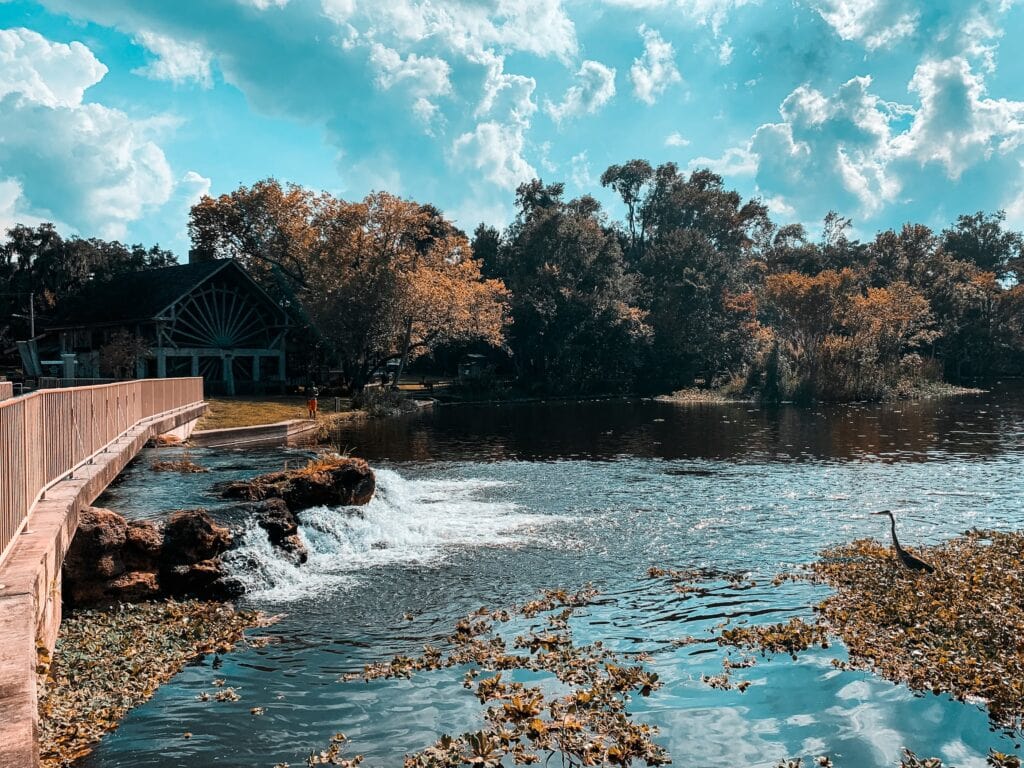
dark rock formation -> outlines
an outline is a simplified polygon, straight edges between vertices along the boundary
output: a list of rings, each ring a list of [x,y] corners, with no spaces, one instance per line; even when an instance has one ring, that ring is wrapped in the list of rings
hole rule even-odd
[[[193,595],[216,599],[238,594],[237,585],[227,578],[219,556],[231,545],[232,537],[228,529],[215,523],[204,510],[176,511],[162,528],[147,521],[129,521],[111,510],[89,507],[80,512],[78,530],[66,556],[63,571],[63,595],[70,605],[140,601],[165,596]]]
[[[162,550],[160,561],[160,583],[165,592],[174,595],[200,595],[211,598],[230,597],[238,591],[233,587],[222,583],[226,573],[218,556],[227,551],[231,545],[233,537],[229,529],[216,523],[204,510],[181,510],[172,513],[164,525]]]
[[[298,534],[298,520],[282,498],[272,498],[251,505],[251,510],[260,527],[267,531],[268,537],[271,543],[282,550],[299,563],[305,563],[308,557],[308,553]]]
[[[317,506],[355,506],[369,503],[375,490],[375,475],[366,462],[361,459],[335,456],[317,459],[300,469],[280,471],[259,476],[250,480],[229,483],[221,487],[221,493],[224,497],[255,501],[271,499],[281,499],[293,513]]]

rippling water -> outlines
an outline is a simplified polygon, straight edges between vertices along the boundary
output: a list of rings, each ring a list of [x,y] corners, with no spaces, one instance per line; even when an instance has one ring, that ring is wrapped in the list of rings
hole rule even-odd
[[[931,695],[924,697],[865,673],[835,671],[831,664],[841,646],[759,664],[742,675],[754,684],[744,693],[712,690],[699,677],[720,672],[722,650],[705,646],[676,647],[671,641],[724,621],[772,622],[807,613],[823,589],[804,584],[767,587],[770,576],[796,563],[808,562],[823,546],[865,536],[886,536],[885,523],[867,512],[887,507],[898,513],[904,544],[934,542],[972,527],[1024,528],[1024,399],[1019,389],[1004,388],[995,394],[931,403],[765,411],[744,407],[681,407],[652,402],[596,402],[444,407],[406,418],[349,425],[337,441],[378,468],[378,495],[356,513],[320,508],[302,514],[302,532],[311,560],[298,569],[277,557],[260,535],[248,534],[232,565],[250,587],[246,603],[285,616],[274,630],[281,643],[231,654],[213,671],[210,658],[187,669],[130,716],[84,764],[88,766],[270,766],[283,761],[296,766],[340,729],[371,766],[400,766],[404,754],[426,747],[439,735],[479,728],[482,710],[455,668],[397,681],[338,682],[343,673],[444,638],[457,618],[482,605],[505,606],[528,599],[543,588],[594,583],[604,595],[573,622],[577,643],[601,638],[618,651],[650,651],[665,687],[630,706],[640,719],[658,725],[676,766],[770,766],[784,756],[830,753],[840,766],[893,765],[902,746],[964,766],[982,766],[989,746],[1013,752],[1015,743],[990,731],[984,710]],[[100,502],[131,516],[157,518],[174,508],[205,506],[226,516],[208,490],[213,483],[300,462],[301,451],[250,453],[195,451],[192,457],[214,472],[187,476],[153,475],[145,455]],[[678,595],[643,577],[650,565],[748,573],[765,586],[738,592],[717,581],[706,595]],[[195,696],[223,676],[243,697],[236,703],[199,702]],[[262,718],[248,714],[253,706],[267,707]]]

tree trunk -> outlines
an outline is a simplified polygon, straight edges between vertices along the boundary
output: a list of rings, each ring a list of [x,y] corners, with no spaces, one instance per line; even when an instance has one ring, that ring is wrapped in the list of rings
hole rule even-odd
[[[411,341],[411,332],[413,320],[409,317],[407,318],[402,347],[402,353],[392,386],[392,390],[398,390],[400,378],[403,374],[409,353]]]

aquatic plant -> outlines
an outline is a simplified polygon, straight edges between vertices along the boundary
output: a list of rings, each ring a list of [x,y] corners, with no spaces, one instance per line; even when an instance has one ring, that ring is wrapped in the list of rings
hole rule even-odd
[[[39,696],[41,762],[44,768],[67,766],[90,752],[105,733],[115,729],[129,710],[149,699],[160,685],[178,673],[190,661],[210,653],[224,654],[240,641],[258,645],[262,640],[242,637],[245,629],[267,625],[270,620],[256,612],[235,610],[228,604],[195,601],[124,604],[110,610],[81,610],[65,616],[52,658],[41,648],[38,672],[41,676]],[[239,695],[228,687],[217,694],[217,700],[231,700]]]

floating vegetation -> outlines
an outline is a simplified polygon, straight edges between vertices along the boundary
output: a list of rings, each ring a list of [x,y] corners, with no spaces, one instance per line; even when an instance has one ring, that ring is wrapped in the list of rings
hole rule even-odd
[[[773,586],[799,579],[830,585],[835,591],[815,607],[813,619],[794,618],[783,624],[722,628],[713,636],[719,645],[759,651],[764,655],[784,653],[795,659],[798,653],[812,647],[829,648],[829,637],[841,637],[849,653],[849,662],[834,661],[835,666],[871,671],[916,690],[948,694],[959,700],[984,701],[993,724],[1019,733],[1024,727],[1024,534],[974,530],[921,552],[937,567],[934,575],[909,571],[895,557],[891,548],[873,540],[859,540],[824,551],[820,559],[801,574],[782,574],[772,581]],[[677,593],[707,589],[687,582],[702,573],[651,568],[648,576],[666,581]],[[738,665],[726,658],[723,675],[705,676],[705,682],[715,688],[743,690],[742,684],[731,684],[730,673]],[[730,579],[732,589],[744,589],[743,579]],[[701,641],[686,637],[685,643]]]
[[[983,700],[995,725],[1020,731],[1024,722],[1024,534],[973,530],[937,546],[922,549],[923,555],[936,566],[935,574],[920,574],[907,570],[894,557],[890,548],[868,539],[827,550],[812,568],[813,577],[837,590],[817,607],[819,625],[841,638],[850,652],[850,666],[872,670],[891,680],[904,683],[914,690],[948,694],[961,701],[972,698]]]
[[[206,473],[210,471],[209,469],[192,461],[189,457],[185,457],[178,460],[155,461],[150,464],[150,470],[157,472],[176,472],[185,474],[200,473]]]
[[[579,646],[574,643],[569,621],[577,609],[590,603],[597,594],[592,588],[574,592],[554,590],[511,611],[482,609],[456,622],[447,653],[428,645],[419,657],[396,656],[390,661],[365,667],[362,675],[348,675],[345,679],[363,678],[408,677],[417,672],[469,665],[464,684],[486,708],[484,715],[487,725],[480,731],[456,736],[444,735],[428,748],[406,757],[405,768],[455,768],[463,765],[496,768],[508,757],[516,764],[535,764],[558,753],[567,765],[663,765],[670,761],[665,749],[653,741],[657,728],[634,721],[625,708],[631,694],[648,695],[661,685],[657,675],[638,665],[629,665],[599,642]],[[569,688],[569,692],[553,693],[505,678],[506,671],[523,670],[548,673]],[[516,636],[510,646],[494,627],[518,617],[533,619],[544,614],[545,626]]]
[[[178,673],[189,661],[209,653],[225,653],[241,640],[246,629],[270,623],[259,613],[235,610],[228,604],[195,601],[125,604],[111,610],[81,610],[64,617],[54,656],[40,655],[40,675],[39,708],[41,725],[40,750],[43,767],[67,766],[90,752],[105,733],[115,729],[129,710],[149,699],[160,685]],[[231,688],[221,688],[217,700],[237,700],[238,694]],[[247,639],[248,644],[266,642],[258,639]]]

